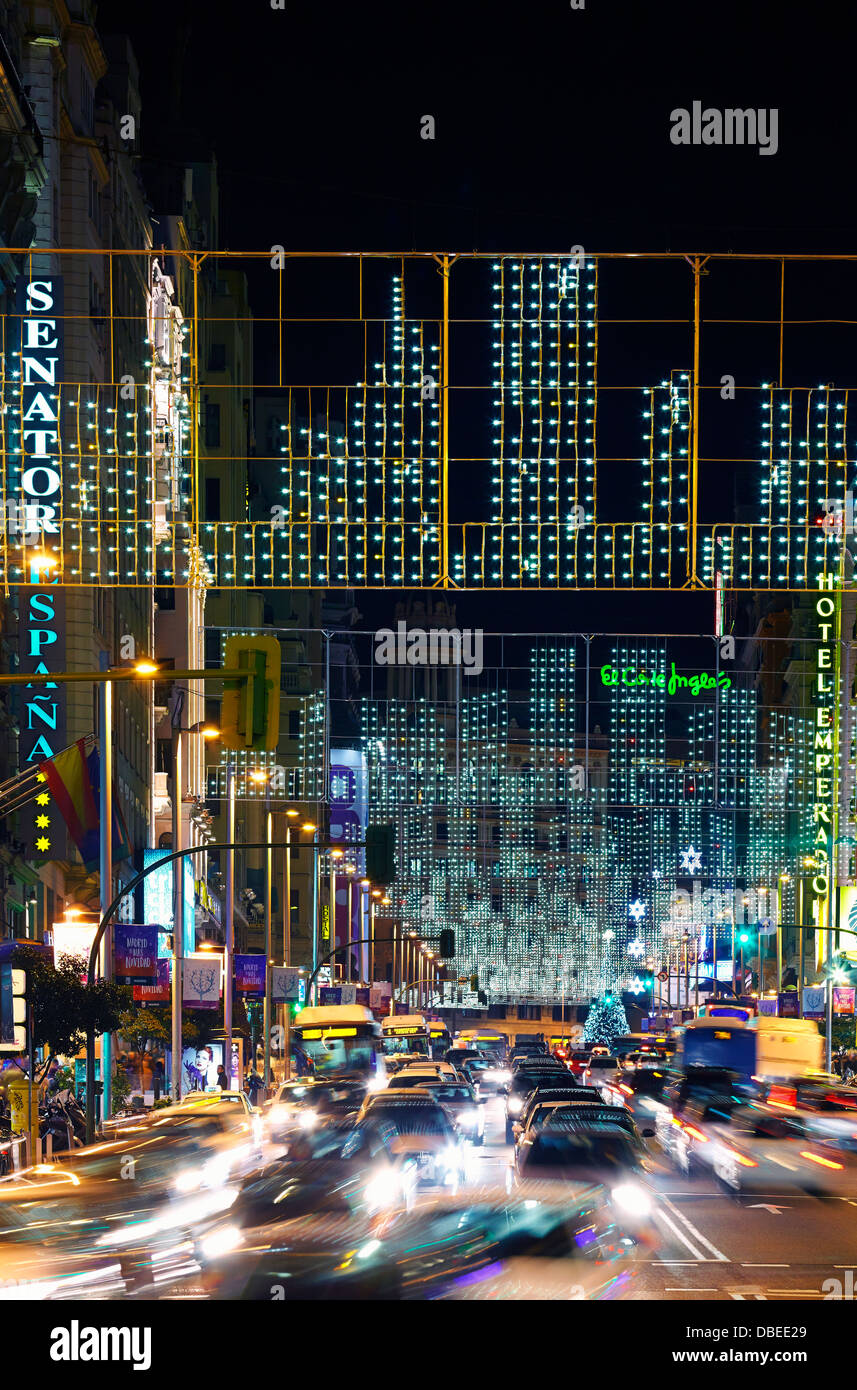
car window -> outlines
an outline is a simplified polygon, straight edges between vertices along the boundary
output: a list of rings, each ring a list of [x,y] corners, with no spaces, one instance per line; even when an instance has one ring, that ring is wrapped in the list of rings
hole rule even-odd
[[[621,1135],[598,1136],[589,1133],[555,1132],[541,1129],[530,1146],[526,1158],[527,1166],[597,1169],[622,1169],[639,1166],[639,1155],[634,1145]]]
[[[448,1084],[429,1083],[428,1087],[435,1098],[440,1101],[475,1101],[472,1090],[468,1086]]]

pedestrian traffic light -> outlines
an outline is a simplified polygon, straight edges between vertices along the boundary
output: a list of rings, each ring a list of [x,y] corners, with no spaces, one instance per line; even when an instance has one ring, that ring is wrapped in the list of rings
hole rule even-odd
[[[366,877],[373,883],[384,885],[393,882],[395,878],[395,845],[394,826],[390,824],[368,826],[366,831],[365,860]]]
[[[455,955],[455,932],[451,929],[443,929],[440,934],[439,946],[439,950],[438,954],[441,959],[452,959]]]
[[[17,1054],[27,1050],[28,1017],[27,975],[25,970],[3,963],[0,967],[0,1050]]]
[[[274,751],[279,741],[279,713],[281,666],[281,647],[277,638],[260,636],[250,637],[241,635],[227,638],[225,643],[224,662],[226,669],[248,671],[248,677],[225,679],[220,722],[220,738],[223,748],[240,751]]]

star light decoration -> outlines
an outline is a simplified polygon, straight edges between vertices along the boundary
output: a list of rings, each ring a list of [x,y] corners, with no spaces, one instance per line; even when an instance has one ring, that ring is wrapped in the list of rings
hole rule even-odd
[[[702,860],[701,853],[691,845],[685,850],[680,852],[681,868],[691,875],[701,868]]]
[[[633,981],[630,986],[630,991],[636,996],[645,990],[646,986],[641,981],[638,976],[635,976]]]
[[[636,958],[641,958],[645,952],[645,945],[643,941],[637,938],[628,945],[628,953]]]
[[[630,916],[634,918],[635,922],[639,923],[642,918],[645,914],[646,910],[645,906],[638,897],[634,902],[629,905],[628,911]]]

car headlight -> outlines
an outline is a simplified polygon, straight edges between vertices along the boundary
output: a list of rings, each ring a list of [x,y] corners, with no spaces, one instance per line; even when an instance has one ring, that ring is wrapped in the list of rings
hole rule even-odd
[[[498,1069],[492,1073],[493,1078],[500,1083],[505,1084],[511,1080],[511,1072],[504,1069]]]
[[[189,1193],[197,1190],[200,1186],[202,1182],[202,1172],[198,1167],[197,1169],[186,1169],[179,1172],[174,1181],[174,1186],[176,1190],[182,1193]]]
[[[460,1113],[460,1117],[462,1121],[469,1124],[473,1124],[477,1122],[479,1117],[479,1111],[474,1107],[470,1107],[463,1109]]]
[[[518,1115],[521,1113],[523,1106],[523,1100],[518,1097],[511,1097],[508,1101],[507,1106],[508,1112],[512,1115]]]
[[[376,1209],[390,1207],[398,1200],[401,1195],[403,1184],[401,1179],[397,1174],[387,1171],[381,1171],[366,1185],[365,1194],[366,1200],[369,1206]]]
[[[377,1075],[372,1077],[368,1084],[367,1088],[369,1092],[379,1092],[387,1088],[389,1078]]]
[[[244,1243],[244,1238],[240,1229],[236,1226],[231,1225],[211,1233],[200,1242],[200,1251],[206,1259],[214,1259],[235,1250]]]
[[[450,1146],[440,1152],[439,1159],[440,1164],[447,1169],[454,1169],[458,1167],[460,1162],[460,1156],[456,1149]]]
[[[298,1123],[301,1129],[308,1131],[314,1128],[317,1123],[317,1117],[314,1111],[308,1109],[304,1109],[299,1112],[298,1119]]]
[[[651,1209],[651,1199],[646,1191],[635,1183],[625,1183],[613,1188],[611,1195],[616,1204],[631,1216],[647,1216]]]

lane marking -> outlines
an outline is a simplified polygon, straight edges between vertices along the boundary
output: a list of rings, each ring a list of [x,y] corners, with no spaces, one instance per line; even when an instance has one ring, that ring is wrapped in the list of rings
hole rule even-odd
[[[711,1252],[715,1259],[721,1262],[731,1263],[731,1259],[709,1241],[694,1225],[690,1220],[686,1217],[665,1197],[664,1200],[665,1204],[676,1217],[683,1222],[701,1244]]]
[[[705,1292],[719,1292],[719,1289],[711,1287],[691,1287],[687,1286],[675,1287],[665,1286],[664,1292],[700,1293]]]
[[[785,1263],[756,1263],[742,1262],[742,1267],[751,1268],[790,1268],[792,1265]]]
[[[675,1237],[697,1260],[705,1262],[705,1258],[702,1253],[667,1215],[659,1207],[654,1214],[655,1219],[663,1222],[672,1232]],[[685,1261],[678,1261],[678,1263],[685,1263]]]

